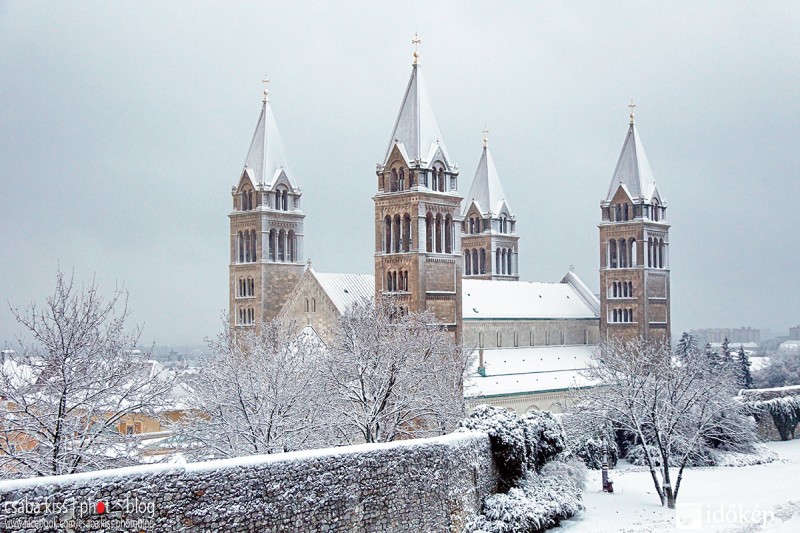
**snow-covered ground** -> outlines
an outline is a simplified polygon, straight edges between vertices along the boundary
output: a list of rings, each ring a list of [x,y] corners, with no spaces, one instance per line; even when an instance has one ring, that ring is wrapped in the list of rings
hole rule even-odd
[[[724,531],[747,532],[763,531],[800,532],[800,438],[793,441],[767,443],[768,447],[779,455],[780,460],[769,464],[740,467],[693,468],[685,471],[677,502],[677,511],[660,507],[649,472],[644,468],[631,466],[623,460],[610,474],[614,484],[614,494],[608,494],[601,491],[600,471],[591,471],[584,495],[585,511],[562,523],[562,529],[570,533],[700,531]]]

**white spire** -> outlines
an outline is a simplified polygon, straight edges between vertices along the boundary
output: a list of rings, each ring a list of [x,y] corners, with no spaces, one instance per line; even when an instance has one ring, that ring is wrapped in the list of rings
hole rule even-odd
[[[651,169],[636,127],[633,113],[631,113],[629,128],[609,188],[605,201],[610,203],[620,185],[624,185],[632,199],[642,198],[648,202],[655,188],[655,179]]]
[[[449,170],[451,165],[448,153],[439,126],[432,108],[425,84],[417,60],[419,55],[415,55],[415,59],[410,78],[396,122],[392,132],[384,160],[384,164],[388,164],[391,153],[396,144],[409,164],[418,158],[424,167],[428,167],[432,162],[437,150],[441,150],[444,161]]]
[[[255,186],[262,182],[268,187],[272,187],[280,175],[284,173],[292,188],[296,188],[297,184],[289,166],[280,135],[270,104],[265,80],[265,85],[262,108],[248,152],[245,163],[245,172],[249,173]]]
[[[466,197],[467,201],[465,206],[464,213],[468,210],[473,201],[477,202],[480,211],[486,217],[490,211],[495,218],[500,212],[504,204],[510,216],[511,209],[505,194],[496,168],[488,146],[488,130],[485,130],[483,150],[469,193]]]

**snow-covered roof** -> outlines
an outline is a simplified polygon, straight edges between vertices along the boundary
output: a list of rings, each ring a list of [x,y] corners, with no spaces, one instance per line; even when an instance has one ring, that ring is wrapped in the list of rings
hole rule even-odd
[[[496,216],[501,212],[504,202],[507,212],[511,215],[511,209],[504,191],[497,171],[487,144],[485,143],[473,181],[464,205],[464,215],[468,211],[473,201],[477,203],[478,208],[485,217],[490,212]]]
[[[501,348],[483,349],[483,356],[485,373],[492,376],[574,370],[586,369],[592,354],[598,349],[596,345],[559,346],[540,346],[509,348]]]
[[[296,188],[297,184],[289,166],[280,135],[269,101],[265,98],[253,137],[247,155],[244,168],[244,172],[248,174],[256,187],[261,183],[270,188],[274,186],[281,174],[285,175],[292,188]]]
[[[462,310],[464,320],[499,319],[594,319],[598,316],[595,308],[586,301],[586,296],[579,293],[571,283],[554,283],[514,281],[477,280],[464,278],[462,282],[463,301]]]
[[[428,95],[427,89],[418,64],[414,64],[406,91],[390,139],[384,160],[384,164],[388,164],[393,147],[397,145],[409,164],[418,158],[426,168],[431,164],[437,150],[441,150],[446,165],[450,167],[450,159]]]
[[[654,176],[651,169],[635,124],[632,119],[609,188],[605,201],[611,202],[620,185],[624,185],[632,199],[642,199],[649,202],[653,195],[657,193]]]
[[[483,354],[485,377],[477,374],[479,360],[475,357],[465,388],[465,397],[481,397],[545,392],[593,385],[588,379],[580,375],[580,370],[585,369],[593,352],[597,349],[597,345],[581,345],[577,346],[544,346],[513,348],[484,349]]]
[[[352,304],[365,298],[373,298],[375,293],[375,284],[374,275],[368,274],[326,273],[312,272],[322,288],[331,300],[339,312],[342,313]]]

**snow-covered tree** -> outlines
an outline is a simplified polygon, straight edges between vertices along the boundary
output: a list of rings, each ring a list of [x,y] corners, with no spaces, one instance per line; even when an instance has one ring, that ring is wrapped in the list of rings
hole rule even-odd
[[[778,352],[770,357],[769,363],[764,367],[754,372],[753,374],[754,386],[761,388],[769,388],[800,385],[800,353],[786,353]]]
[[[404,313],[391,298],[382,298],[380,302],[365,300],[355,303],[340,317],[335,327],[334,338],[320,365],[324,376],[325,392],[335,413],[331,422],[338,440],[343,443],[392,441],[399,438],[433,436],[452,430],[464,414],[463,384],[469,358],[467,351],[453,341],[452,334],[436,324],[432,313]]]
[[[739,383],[742,388],[748,389],[753,387],[753,378],[750,369],[751,363],[747,354],[742,345],[738,352],[737,360],[739,368]]]
[[[260,324],[260,328],[234,329],[223,319],[223,331],[214,339],[209,341],[209,351],[198,373],[189,376],[187,384],[191,391],[186,401],[190,413],[177,430],[184,444],[183,452],[194,458],[225,457],[275,453],[322,446],[327,444],[323,429],[325,403],[317,369],[320,362],[323,345],[316,336],[302,333],[294,324],[285,324],[275,320]]]
[[[697,347],[697,342],[695,338],[690,334],[684,331],[676,347],[676,355],[680,357],[684,357],[690,353],[696,353]]]
[[[736,449],[746,449],[754,440],[754,429],[744,414],[744,405],[734,399],[738,388],[736,366],[721,359],[713,366],[699,352],[680,358],[674,357],[667,345],[639,338],[631,341],[609,341],[598,350],[584,374],[602,386],[594,388],[577,408],[595,413],[599,420],[608,420],[617,428],[634,434],[646,449],[655,450],[655,456],[645,453],[645,460],[662,504],[673,508],[680,489],[684,468],[703,455],[707,445],[726,446]]]
[[[75,285],[74,278],[58,271],[55,290],[42,306],[33,304],[22,310],[12,307],[11,312],[24,330],[17,353],[4,359],[0,368],[0,395],[2,414],[0,421],[0,471],[6,478],[66,474],[123,465],[132,462],[131,452],[136,442],[118,430],[121,423],[143,416],[157,416],[157,411],[164,406],[173,381],[166,370],[134,351],[141,330],[126,331],[125,323],[128,316],[126,293],[116,289],[108,300],[101,296],[94,280],[83,286]]]
[[[725,337],[722,343],[721,348],[721,352],[720,356],[726,364],[730,363],[732,360],[732,351],[730,348],[729,342],[727,337]]]

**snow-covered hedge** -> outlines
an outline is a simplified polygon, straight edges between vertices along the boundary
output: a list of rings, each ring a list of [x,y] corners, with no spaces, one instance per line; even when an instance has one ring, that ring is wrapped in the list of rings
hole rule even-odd
[[[566,451],[566,442],[564,432],[559,421],[547,412],[532,412],[520,417],[515,413],[498,407],[481,405],[474,410],[470,417],[461,422],[461,426],[466,429],[482,431],[489,435],[493,453],[500,477],[500,493],[489,496],[484,500],[481,515],[464,531],[491,533],[538,532],[558,524],[563,519],[569,517],[582,508],[581,495],[585,478],[582,472],[586,469],[579,463],[569,464],[554,460]]]
[[[790,440],[795,438],[795,432],[800,420],[800,386],[789,386],[766,389],[755,389],[743,390],[740,394],[743,400],[753,414],[758,417],[770,416],[782,440]]]
[[[579,473],[581,468],[556,461],[545,465],[539,473],[528,472],[517,487],[511,489],[505,494],[501,493],[490,496],[485,500],[482,513],[467,530],[473,533],[535,533],[558,525],[562,520],[570,517],[583,508],[581,493],[584,487],[584,477]]]
[[[773,462],[778,456],[762,444],[755,444],[750,452],[735,451],[702,447],[690,458],[689,466],[701,467],[710,466],[727,466],[731,467],[748,466]],[[639,466],[647,466],[645,454],[645,449],[641,444],[630,448],[625,459],[632,464]],[[654,446],[648,446],[654,466],[661,466],[660,454]],[[674,464],[678,464],[681,459],[672,457],[669,464],[673,466],[673,458],[675,459]]]

